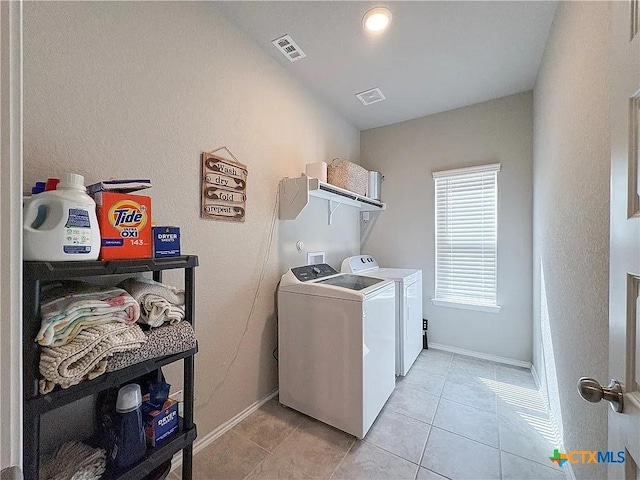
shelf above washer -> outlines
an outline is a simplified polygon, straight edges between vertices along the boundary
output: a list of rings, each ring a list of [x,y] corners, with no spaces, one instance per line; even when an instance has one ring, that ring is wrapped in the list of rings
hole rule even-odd
[[[387,204],[330,184],[322,182],[316,178],[303,175],[296,178],[284,178],[280,183],[280,195],[279,218],[283,220],[292,220],[298,217],[309,202],[309,196],[326,199],[329,203],[329,224],[331,224],[332,215],[340,205],[346,205],[358,208],[364,212],[375,212],[385,210]]]

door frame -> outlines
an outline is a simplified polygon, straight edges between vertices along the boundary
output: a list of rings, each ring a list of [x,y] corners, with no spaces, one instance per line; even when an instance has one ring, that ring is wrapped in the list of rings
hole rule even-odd
[[[22,467],[22,280],[22,196],[23,174],[23,30],[23,0],[1,0],[0,5],[0,196],[0,230],[2,234],[0,245],[0,426],[0,469],[12,466]]]
[[[640,46],[640,33],[634,33],[634,6],[640,6],[637,0],[612,3],[610,84],[611,120],[610,245],[609,272],[609,377],[622,383],[624,395],[624,411],[619,414],[608,408],[608,449],[613,452],[625,452],[624,463],[608,463],[608,478],[637,479],[636,469],[640,462],[640,391],[638,382],[640,350],[640,311],[638,304],[640,297],[640,251],[637,246],[640,235],[640,192],[638,158],[636,147],[637,131],[637,120],[636,101],[640,76],[640,58],[637,53]]]

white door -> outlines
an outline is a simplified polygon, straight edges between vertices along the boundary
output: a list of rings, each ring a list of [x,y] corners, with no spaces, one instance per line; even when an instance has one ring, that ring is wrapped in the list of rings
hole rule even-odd
[[[640,32],[640,0],[613,2],[611,82],[611,162],[610,308],[609,315],[609,341],[610,377],[620,382],[623,395],[622,413],[609,409],[608,422],[609,448],[616,456],[619,451],[625,452],[625,463],[609,464],[608,478],[639,479],[640,475],[640,391],[638,384],[640,380],[640,198],[639,193],[640,151]],[[607,399],[619,399],[612,381],[612,391],[583,383],[583,388],[592,401],[597,400],[604,394]]]

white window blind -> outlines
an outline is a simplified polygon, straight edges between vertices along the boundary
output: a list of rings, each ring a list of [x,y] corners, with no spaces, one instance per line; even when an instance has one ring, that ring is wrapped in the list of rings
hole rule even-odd
[[[435,300],[443,300],[448,302],[491,307],[497,305],[497,173],[500,168],[500,163],[482,166],[438,172],[434,172],[435,188],[436,274]]]

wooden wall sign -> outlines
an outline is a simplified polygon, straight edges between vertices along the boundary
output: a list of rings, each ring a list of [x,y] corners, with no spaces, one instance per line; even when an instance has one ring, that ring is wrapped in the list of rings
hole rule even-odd
[[[202,157],[202,165],[201,218],[244,222],[246,209],[246,184],[248,172],[246,165],[239,163],[225,146],[213,152],[203,152]],[[231,160],[214,154],[216,152],[225,149],[235,160]]]

